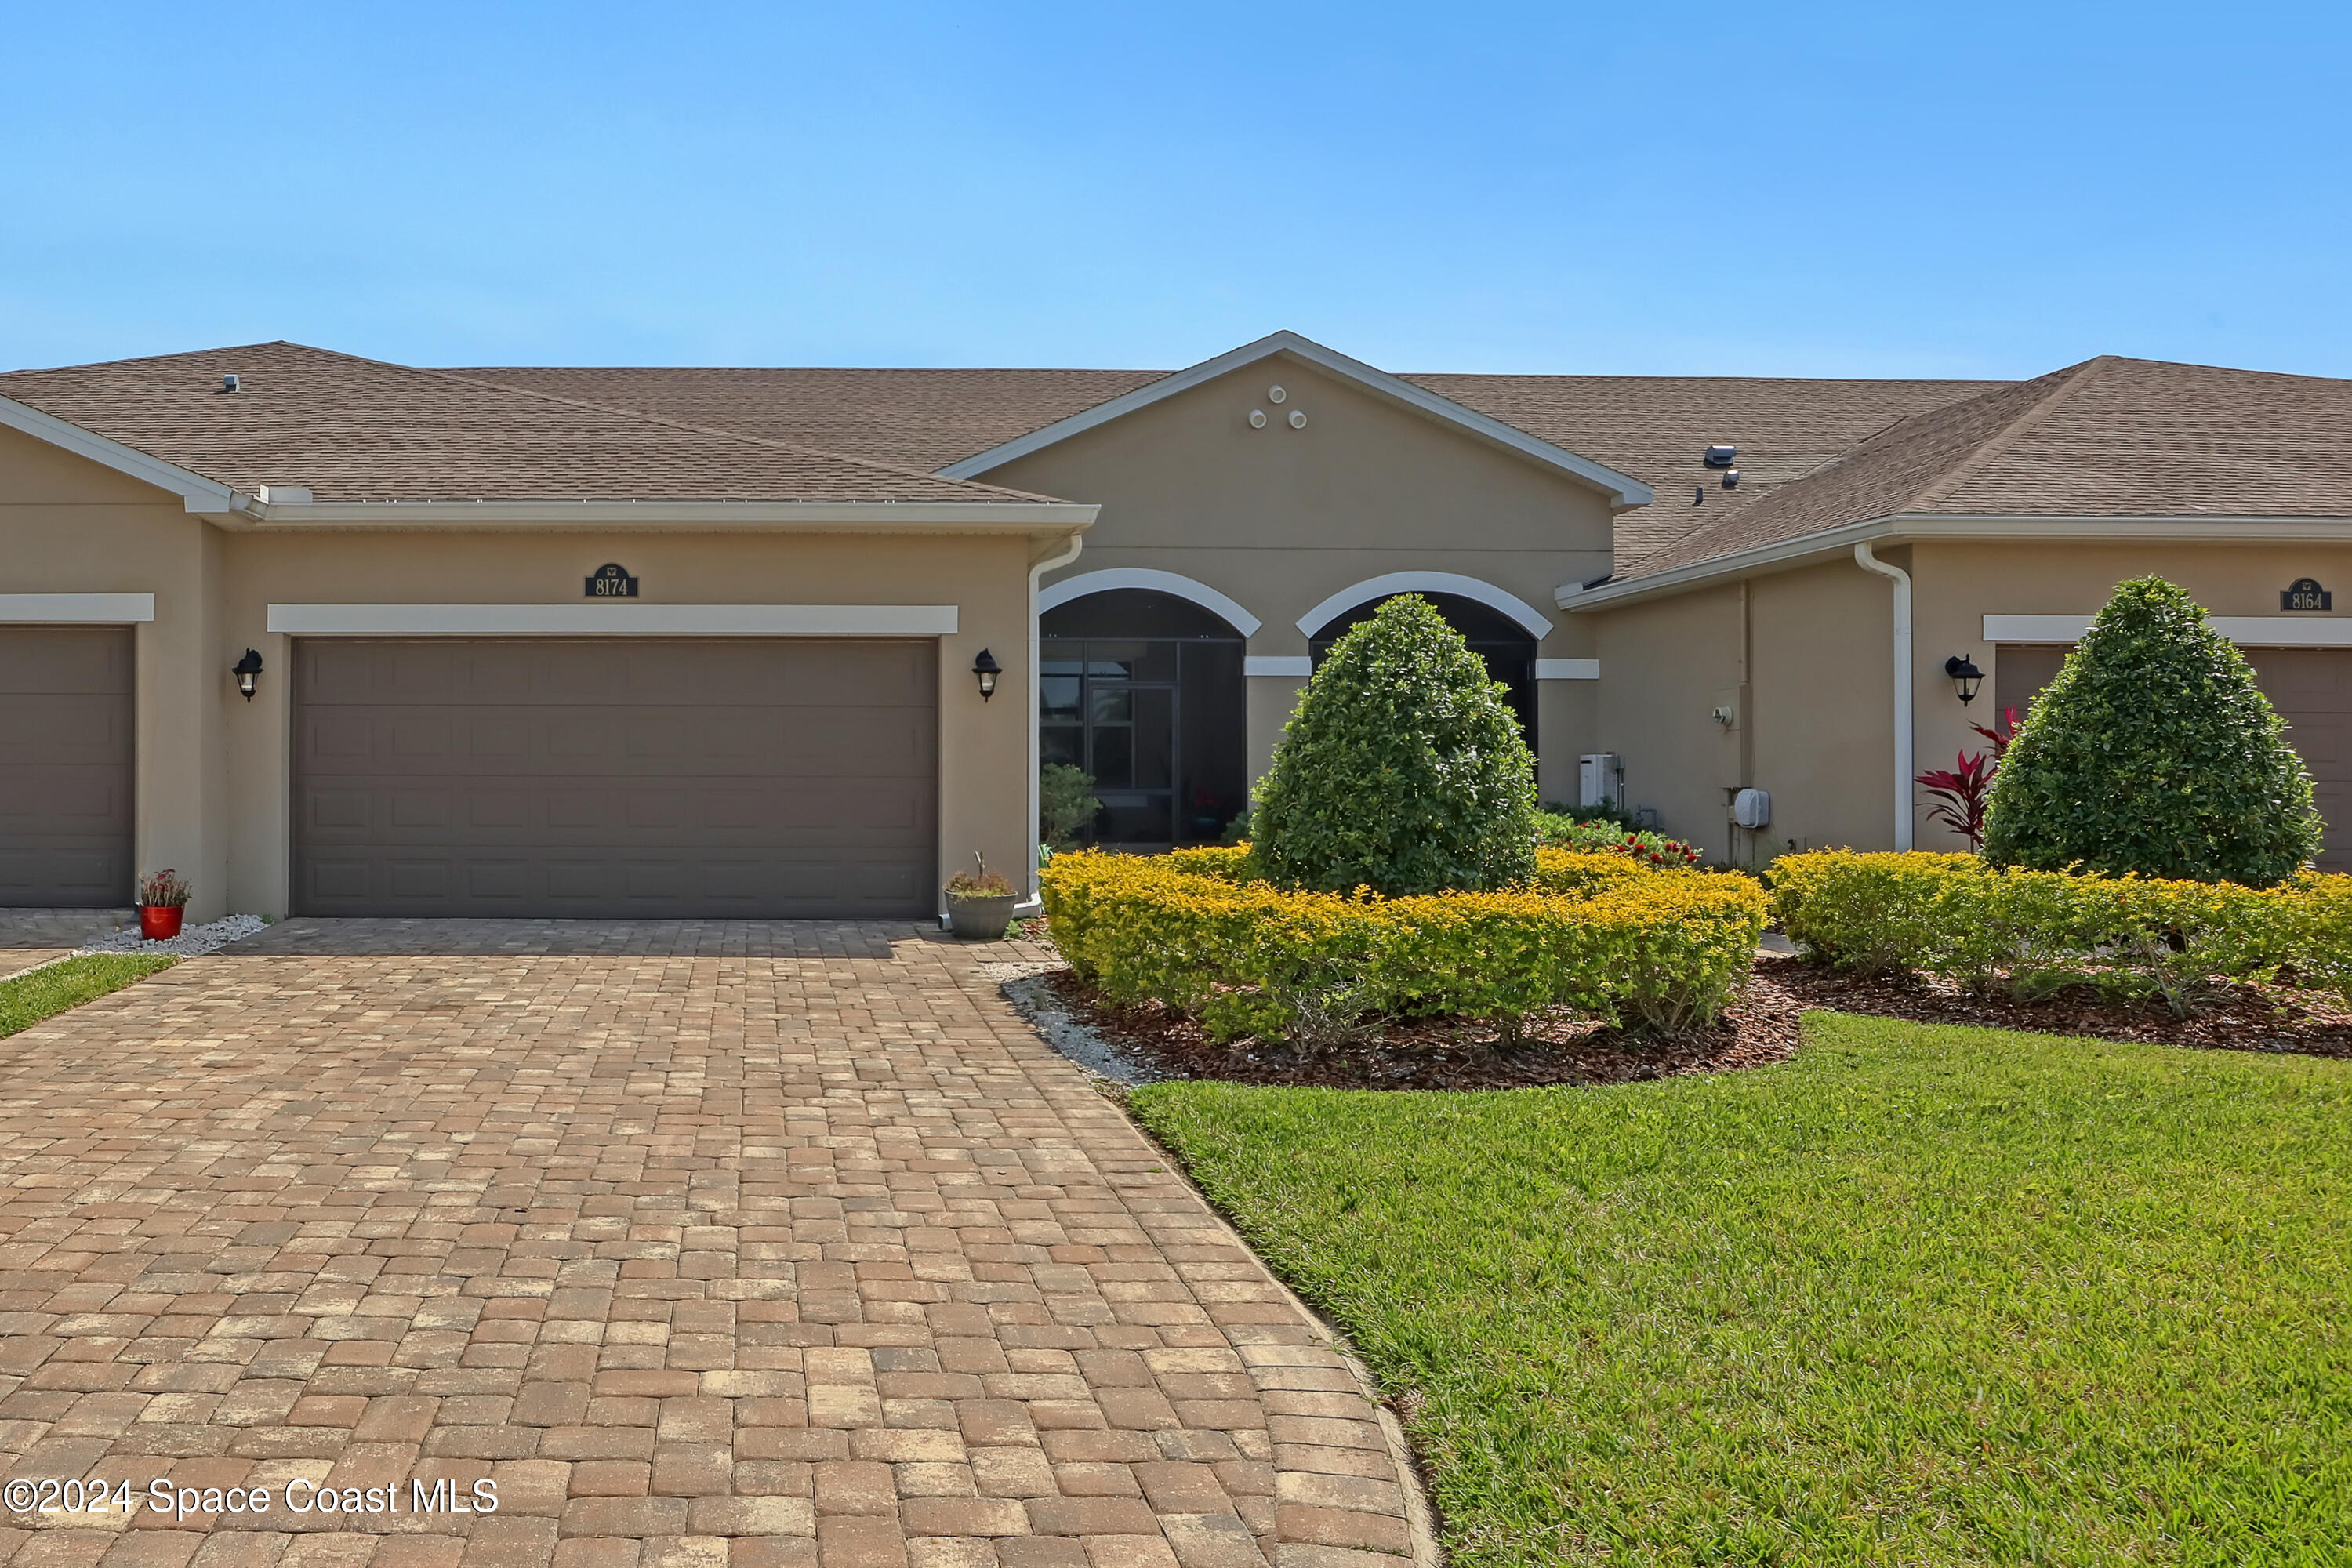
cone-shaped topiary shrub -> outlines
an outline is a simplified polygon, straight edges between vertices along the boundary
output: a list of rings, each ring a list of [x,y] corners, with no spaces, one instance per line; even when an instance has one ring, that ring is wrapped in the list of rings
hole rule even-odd
[[[2208,624],[2205,612],[2182,588],[2153,575],[2123,583],[2020,726],[1995,778],[1988,805],[1984,856],[1991,862],[2051,871],[2074,864],[2110,873],[2270,886],[2289,878],[2320,849],[2321,833],[2309,775],[2237,647]]]
[[[1290,888],[1345,892],[1364,885],[1391,896],[1505,888],[1534,874],[1534,762],[1499,685],[1462,637],[1424,598],[1403,594],[1339,639],[1308,685],[1256,796],[1252,821],[1255,864],[1271,881]]]

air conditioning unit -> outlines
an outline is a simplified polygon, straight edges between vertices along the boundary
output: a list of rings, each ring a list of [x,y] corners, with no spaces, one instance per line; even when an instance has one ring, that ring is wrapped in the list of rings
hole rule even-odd
[[[1732,804],[1732,821],[1735,826],[1748,829],[1759,829],[1769,826],[1771,818],[1770,796],[1768,791],[1755,788],[1742,788],[1737,792]]]
[[[1622,756],[1616,753],[1582,754],[1580,759],[1579,804],[1580,807],[1622,808],[1624,795],[1623,785],[1624,764]]]

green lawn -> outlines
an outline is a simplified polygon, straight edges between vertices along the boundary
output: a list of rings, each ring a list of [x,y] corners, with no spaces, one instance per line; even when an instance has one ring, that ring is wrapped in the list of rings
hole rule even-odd
[[[1342,1324],[1390,1389],[1420,1396],[1414,1429],[1458,1563],[2347,1563],[2352,1542],[2352,1063],[2164,1048],[1816,1014],[1796,1059],[1761,1070],[1612,1088],[1471,1094],[1371,1093],[1166,1083],[1137,1091],[1132,1106],[1287,1279]]]
[[[61,1012],[121,989],[176,962],[170,955],[110,954],[82,955],[0,981],[0,1038],[12,1035]]]

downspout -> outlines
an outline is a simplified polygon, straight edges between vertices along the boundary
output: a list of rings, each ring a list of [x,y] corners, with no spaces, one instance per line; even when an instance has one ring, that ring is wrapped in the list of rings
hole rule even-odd
[[[1905,570],[1876,559],[1869,542],[1854,546],[1854,562],[1864,570],[1886,577],[1894,583],[1893,616],[1895,849],[1908,852],[1914,847],[1913,777],[1915,770],[1913,722],[1912,664],[1913,629],[1912,579]]]
[[[1028,777],[1028,892],[1023,903],[1015,907],[1015,914],[1024,916],[1036,912],[1040,902],[1038,878],[1041,743],[1038,722],[1041,694],[1039,668],[1041,647],[1037,603],[1041,575],[1073,563],[1083,548],[1084,534],[1073,533],[1060,551],[1032,565],[1028,579],[1028,673],[1026,678]]]

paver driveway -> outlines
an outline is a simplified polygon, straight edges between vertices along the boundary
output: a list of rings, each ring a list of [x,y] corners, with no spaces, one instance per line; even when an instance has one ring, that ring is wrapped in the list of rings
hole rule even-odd
[[[68,910],[18,909],[0,911],[0,979],[44,963],[68,956],[82,943],[118,930],[136,918],[134,910]]]
[[[806,924],[293,921],[0,1042],[0,1436],[18,1476],[222,1489],[218,1514],[11,1514],[13,1563],[428,1568],[553,1562],[572,1568],[789,1564],[1389,1565],[1410,1548],[1402,1489],[1369,1402],[1316,1330],[1117,1110],[1031,1032],[994,989],[1017,944],[956,945],[904,927]],[[445,1477],[453,1500],[495,1480],[496,1514],[413,1511]],[[232,1487],[268,1488],[268,1512],[226,1512]],[[404,1511],[375,1513],[350,1489],[394,1488]],[[317,1488],[359,1508],[324,1512]]]

